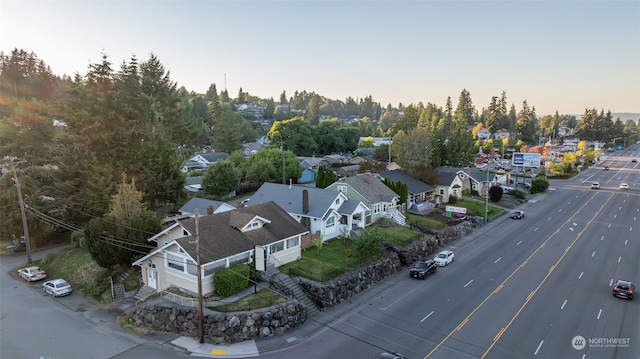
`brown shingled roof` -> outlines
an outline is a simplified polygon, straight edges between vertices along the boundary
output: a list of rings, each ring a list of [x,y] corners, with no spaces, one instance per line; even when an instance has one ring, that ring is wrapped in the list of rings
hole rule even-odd
[[[308,232],[306,228],[298,222],[274,202],[266,202],[260,204],[205,216],[199,217],[199,230],[202,262],[207,263],[253,249],[257,245],[267,245],[282,239],[288,238]],[[176,239],[192,258],[196,259],[196,242],[193,236]],[[263,225],[263,227],[244,232],[240,229],[257,217],[271,222]],[[195,234],[195,219],[190,218],[179,222],[190,232]]]

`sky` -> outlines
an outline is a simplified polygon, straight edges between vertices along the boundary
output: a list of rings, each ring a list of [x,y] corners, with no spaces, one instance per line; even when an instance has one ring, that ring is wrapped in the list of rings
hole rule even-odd
[[[278,100],[283,90],[289,98],[297,91],[313,92],[333,100],[360,99],[369,96],[382,105],[429,103],[444,107],[449,96],[455,108],[461,91],[467,89],[477,110],[488,107],[492,97],[506,94],[507,104],[520,110],[524,101],[539,114],[583,114],[586,109],[640,113],[640,1],[526,0],[408,1],[382,0],[256,0],[142,1],[0,0],[0,50],[6,54],[16,48],[35,53],[57,75],[86,74],[90,64],[100,62],[105,53],[116,70],[135,55],[141,63],[153,53],[170,73],[171,80],[191,91],[203,93],[213,84],[235,99],[240,88],[249,95]]]

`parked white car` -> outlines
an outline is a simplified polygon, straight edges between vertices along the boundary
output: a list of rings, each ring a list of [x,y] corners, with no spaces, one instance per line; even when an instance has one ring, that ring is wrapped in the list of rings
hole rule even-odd
[[[63,279],[59,278],[49,281],[45,282],[42,286],[44,291],[52,296],[57,297],[67,295],[72,293],[72,288],[70,284]]]
[[[450,263],[453,262],[455,257],[453,252],[448,250],[444,250],[444,251],[439,252],[434,259],[435,262],[437,266],[445,266]]]
[[[18,275],[22,278],[29,282],[39,280],[46,278],[46,272],[44,271],[40,268],[36,266],[32,266],[30,267],[23,268],[19,270],[18,271]]]

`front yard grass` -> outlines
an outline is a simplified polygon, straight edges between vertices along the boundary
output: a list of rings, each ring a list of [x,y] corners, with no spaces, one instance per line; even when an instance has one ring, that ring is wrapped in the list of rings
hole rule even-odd
[[[484,218],[485,207],[485,203],[480,201],[472,200],[466,200],[462,199],[457,201],[455,205],[457,207],[462,207],[467,208],[467,214]],[[488,207],[488,218],[490,222],[490,220],[504,211],[504,209],[490,205]]]
[[[289,263],[280,267],[280,271],[286,274],[299,275],[316,281],[323,282],[334,278],[352,269],[371,262],[379,258],[382,254],[370,256],[360,256],[353,250],[351,239],[345,238],[337,238],[323,243],[321,250],[314,246],[302,251],[302,258],[297,261]],[[396,225],[390,226],[374,226],[382,235],[385,241],[393,243],[400,246],[404,246],[422,237],[422,234],[412,230],[407,227]]]

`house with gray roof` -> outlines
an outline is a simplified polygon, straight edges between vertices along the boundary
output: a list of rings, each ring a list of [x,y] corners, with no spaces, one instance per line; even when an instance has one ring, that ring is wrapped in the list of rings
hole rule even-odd
[[[422,211],[430,209],[435,206],[435,193],[436,189],[432,186],[421,181],[399,170],[390,170],[378,173],[377,176],[395,183],[400,182],[406,184],[408,191],[407,208]]]
[[[382,218],[389,218],[400,224],[404,225],[407,219],[398,208],[399,200],[399,196],[382,182],[380,179],[374,176],[368,170],[364,174],[360,174],[350,177],[346,177],[328,186],[325,190],[342,192],[351,200],[355,200],[363,202],[367,208],[365,220],[367,225],[376,222]]]
[[[286,185],[270,183],[264,183],[252,196],[247,205],[251,206],[271,201],[277,204],[310,232],[312,239],[321,236],[324,241],[341,236],[349,236],[350,231],[360,228],[364,228],[366,224],[365,219],[368,208],[360,200],[348,198],[345,194],[334,191],[328,191],[319,188],[293,185]],[[304,248],[311,246],[311,242],[302,244]]]
[[[297,260],[301,257],[301,244],[308,231],[285,211],[272,201],[260,204],[236,209],[182,220],[165,229],[163,234],[148,241],[156,241],[158,248],[132,264],[140,267],[144,285],[156,291],[160,291],[175,287],[189,293],[198,293],[198,285],[197,246],[199,245],[203,296],[209,295],[215,290],[214,275],[217,270],[236,264],[252,263],[256,257],[264,257],[268,262],[276,267]]]
[[[193,170],[205,170],[214,163],[219,160],[228,159],[228,154],[224,152],[205,152],[203,153],[199,153],[190,159],[185,162],[182,169],[183,172],[187,172]]]
[[[451,195],[461,198],[465,190],[472,190],[477,192],[481,195],[485,195],[491,184],[491,179],[487,180],[487,174],[476,168],[436,167],[438,183],[436,186],[436,203],[448,203]]]
[[[178,210],[180,214],[170,217],[165,218],[161,221],[164,224],[188,218],[195,218],[196,209],[201,216],[233,210],[237,208],[224,202],[195,197],[192,198]],[[155,235],[149,240],[154,240]]]

